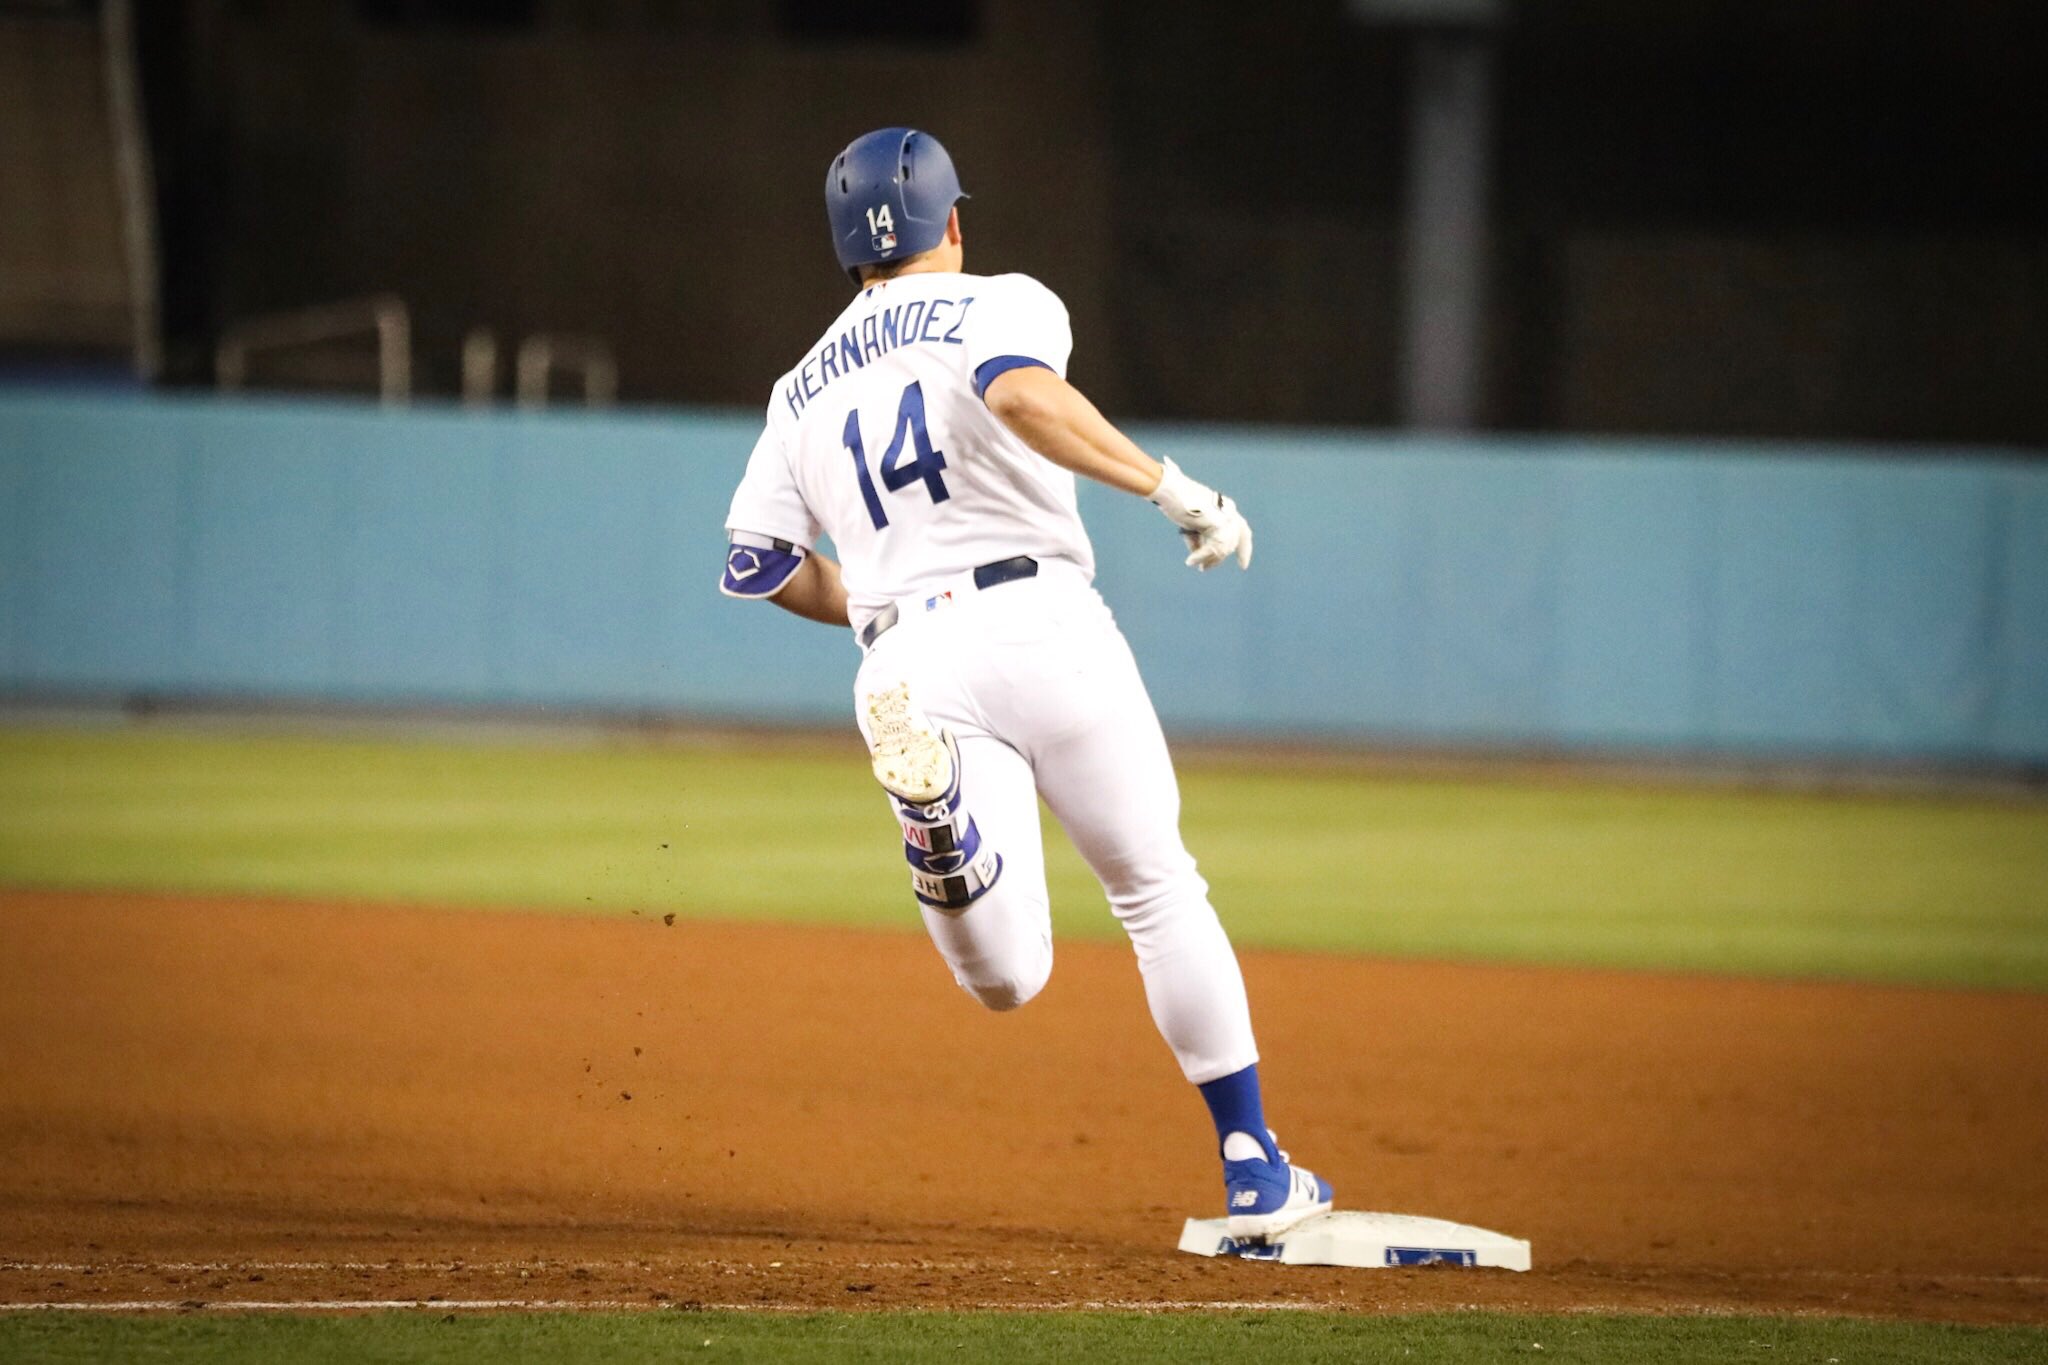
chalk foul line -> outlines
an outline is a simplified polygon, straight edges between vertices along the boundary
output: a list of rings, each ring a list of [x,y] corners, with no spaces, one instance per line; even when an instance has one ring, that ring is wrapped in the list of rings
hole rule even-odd
[[[589,1300],[503,1298],[499,1299],[277,1300],[128,1300],[104,1302],[52,1301],[33,1303],[0,1303],[0,1313],[69,1312],[143,1313],[156,1312],[254,1313],[265,1312],[480,1311],[593,1311],[811,1313],[824,1311],[818,1302],[761,1303],[755,1302],[677,1304],[642,1300],[593,1299]],[[1343,1302],[1232,1300],[1073,1300],[963,1302],[947,1306],[947,1311],[1138,1311],[1142,1312],[1321,1311],[1347,1307]]]

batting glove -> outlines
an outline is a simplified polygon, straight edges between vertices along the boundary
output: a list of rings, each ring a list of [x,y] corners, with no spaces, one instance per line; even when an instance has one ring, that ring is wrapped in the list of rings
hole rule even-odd
[[[1232,499],[1190,478],[1171,459],[1164,461],[1163,477],[1149,499],[1179,528],[1191,551],[1185,563],[1204,572],[1234,556],[1242,569],[1250,567],[1254,543],[1251,528]]]

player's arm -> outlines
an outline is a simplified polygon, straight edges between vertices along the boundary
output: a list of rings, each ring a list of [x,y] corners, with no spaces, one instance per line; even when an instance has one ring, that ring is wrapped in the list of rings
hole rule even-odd
[[[1164,469],[1105,418],[1085,394],[1047,367],[1032,365],[1005,370],[990,381],[983,395],[989,410],[1033,450],[1060,467],[1118,489],[1149,498],[1161,481]]]
[[[734,598],[771,601],[794,614],[826,625],[849,625],[848,604],[839,564],[812,549],[823,531],[805,500],[791,467],[779,403],[771,400],[758,438],[730,507],[726,523],[730,540],[719,591]]]
[[[831,559],[788,540],[736,529],[730,531],[731,542],[719,589],[724,595],[750,600],[767,600],[801,617],[828,625],[849,626],[848,602],[839,565]]]
[[[785,586],[771,598],[775,605],[806,619],[833,626],[851,625],[847,595],[842,582],[840,567],[834,560],[814,552],[806,556],[803,563]]]
[[[1181,530],[1191,550],[1187,564],[1205,570],[1234,555],[1242,567],[1249,567],[1252,551],[1252,531],[1232,500],[1186,476],[1174,463],[1154,460],[1107,420],[1085,395],[1049,367],[1024,364],[993,376],[982,394],[990,411],[1028,446],[1058,467],[1153,501]]]

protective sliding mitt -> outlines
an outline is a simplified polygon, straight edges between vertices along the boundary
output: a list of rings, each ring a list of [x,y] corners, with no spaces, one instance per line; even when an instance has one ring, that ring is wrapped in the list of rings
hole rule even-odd
[[[1148,499],[1178,526],[1191,551],[1185,563],[1204,572],[1234,555],[1241,568],[1248,569],[1252,557],[1253,538],[1250,526],[1232,499],[1187,476],[1171,459],[1167,459],[1159,485]]]

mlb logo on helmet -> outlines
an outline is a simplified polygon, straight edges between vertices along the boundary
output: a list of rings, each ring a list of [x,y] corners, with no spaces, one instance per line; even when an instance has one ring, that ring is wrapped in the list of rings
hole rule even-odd
[[[875,236],[871,240],[872,249],[878,253],[886,253],[893,252],[897,245],[897,236],[893,231]]]

